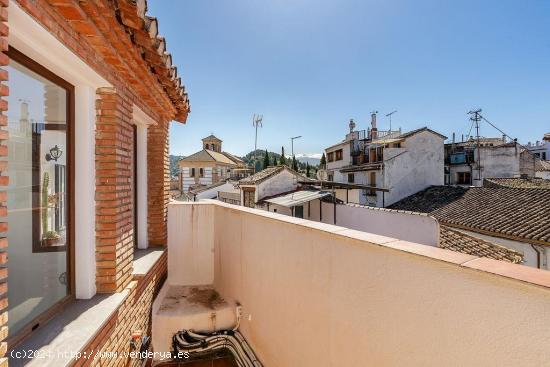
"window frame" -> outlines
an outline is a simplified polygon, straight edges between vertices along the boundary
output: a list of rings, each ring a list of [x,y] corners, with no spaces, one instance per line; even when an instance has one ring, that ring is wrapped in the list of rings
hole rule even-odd
[[[335,151],[335,161],[339,161],[343,159],[343,149],[340,149]]]
[[[67,94],[66,112],[67,120],[66,126],[67,142],[67,163],[66,167],[67,187],[68,194],[67,199],[68,203],[67,224],[68,236],[66,236],[67,242],[65,246],[50,249],[42,248],[40,252],[66,251],[67,295],[61,299],[48,309],[33,319],[19,330],[16,334],[9,335],[6,341],[8,350],[12,349],[31,335],[64,309],[67,305],[75,300],[75,253],[74,249],[75,223],[75,194],[74,190],[75,186],[74,166],[75,160],[74,144],[75,138],[74,134],[75,118],[75,87],[70,83],[23,53],[19,51],[10,45],[4,53],[10,59],[20,64],[26,68],[64,89]],[[32,253],[35,253],[35,217],[33,208],[33,234]],[[9,272],[9,262],[7,266]]]

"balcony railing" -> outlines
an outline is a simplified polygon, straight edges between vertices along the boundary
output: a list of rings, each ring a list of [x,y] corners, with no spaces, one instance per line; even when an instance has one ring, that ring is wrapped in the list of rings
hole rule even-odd
[[[546,364],[550,356],[547,342],[550,338],[550,315],[546,310],[550,309],[550,272],[449,251],[330,225],[212,201],[195,203],[173,203],[169,205],[168,283],[185,285],[212,284],[224,299],[236,300],[242,307],[243,317],[239,328],[265,366],[537,366]]]

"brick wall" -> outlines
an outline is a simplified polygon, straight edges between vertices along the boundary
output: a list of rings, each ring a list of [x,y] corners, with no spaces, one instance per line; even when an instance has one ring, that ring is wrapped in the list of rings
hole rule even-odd
[[[96,281],[98,292],[118,292],[128,288],[131,294],[117,313],[101,331],[93,342],[107,350],[118,350],[129,347],[129,333],[136,328],[148,330],[153,295],[166,273],[166,253],[151,273],[145,279],[132,279],[132,268],[134,235],[133,230],[133,157],[132,104],[137,105],[159,124],[149,128],[148,141],[148,199],[149,223],[148,234],[150,245],[166,245],[166,206],[169,196],[168,121],[174,117],[175,109],[148,69],[140,69],[141,61],[124,45],[128,44],[129,36],[123,33],[115,17],[104,12],[112,5],[109,0],[100,0],[92,2],[80,2],[76,0],[17,0],[19,6],[114,87],[97,91],[96,158],[96,255],[97,270]],[[8,360],[3,357],[7,348],[5,341],[7,334],[7,270],[6,266],[7,222],[0,218],[0,366],[6,365]],[[7,103],[1,98],[9,93],[6,86],[7,72],[1,68],[9,63],[5,53],[0,53],[0,158],[8,154],[5,142],[8,138],[5,130]],[[7,12],[8,0],[0,0],[0,39],[2,51],[7,51]],[[1,187],[8,185],[5,162],[0,161],[0,217],[6,218],[6,192]]]
[[[96,125],[96,253],[97,274],[96,279],[98,292],[107,292],[120,291],[128,284],[132,270],[133,250],[134,243],[133,214],[134,207],[132,186],[133,176],[133,152],[132,105],[124,96],[111,88],[103,88],[97,91],[96,110],[97,110]]]
[[[8,228],[7,219],[7,196],[6,187],[9,183],[9,179],[6,175],[7,171],[7,153],[8,155],[7,142],[8,137],[7,126],[8,122],[6,112],[8,108],[7,102],[4,97],[8,96],[9,92],[6,82],[8,79],[8,74],[4,67],[8,65],[9,59],[3,52],[8,50],[8,26],[7,22],[8,18],[7,12],[8,0],[0,0],[0,45],[1,49],[0,56],[0,367],[7,366],[8,362],[5,356],[7,348],[6,339],[8,334],[7,319],[8,321],[7,309],[8,305],[7,292],[7,250],[8,240],[6,236]]]
[[[91,359],[81,359],[75,362],[74,366],[96,366],[100,365],[117,366],[141,366],[141,361],[136,358],[99,358],[108,353],[115,353],[120,356],[133,351],[139,352],[142,344],[137,343],[136,350],[130,347],[132,332],[139,330],[145,335],[151,336],[151,312],[152,304],[166,277],[167,271],[167,252],[165,251],[150,271],[144,277],[135,277],[127,286],[129,294],[117,312],[107,322],[83,351],[96,357]]]
[[[148,234],[149,244],[153,246],[162,246],[166,245],[167,237],[167,206],[170,196],[170,182],[168,124],[149,127],[148,132],[148,220]]]

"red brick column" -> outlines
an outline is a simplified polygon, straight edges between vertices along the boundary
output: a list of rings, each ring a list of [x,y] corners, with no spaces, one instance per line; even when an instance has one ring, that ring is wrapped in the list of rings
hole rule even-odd
[[[122,95],[111,88],[102,88],[97,91],[96,107],[97,111],[96,126],[96,262],[97,266],[96,281],[98,292],[114,292],[122,290],[131,280],[134,243],[133,222],[133,196],[132,192],[133,160],[132,104]]]
[[[150,246],[165,246],[167,239],[167,205],[169,200],[170,184],[169,153],[169,122],[159,122],[159,125],[148,127],[148,232],[148,238]]]
[[[0,0],[0,45],[1,49],[0,58],[0,366],[4,367],[8,365],[8,361],[5,356],[7,348],[6,340],[8,333],[8,328],[7,324],[8,318],[8,303],[7,292],[8,288],[7,279],[7,247],[8,243],[7,234],[8,227],[7,220],[7,196],[6,187],[9,183],[9,178],[6,176],[8,167],[7,161],[8,149],[6,144],[9,137],[7,129],[8,121],[6,113],[8,109],[8,105],[5,97],[9,95],[9,90],[6,84],[8,77],[8,73],[5,68],[9,63],[9,59],[3,52],[8,50],[8,0]]]

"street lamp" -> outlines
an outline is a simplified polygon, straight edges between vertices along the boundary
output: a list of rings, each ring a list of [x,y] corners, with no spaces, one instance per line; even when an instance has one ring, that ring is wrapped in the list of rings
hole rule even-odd
[[[297,139],[301,138],[303,136],[294,136],[296,137],[291,137],[291,148],[292,156],[294,156],[293,145],[294,140]]]

